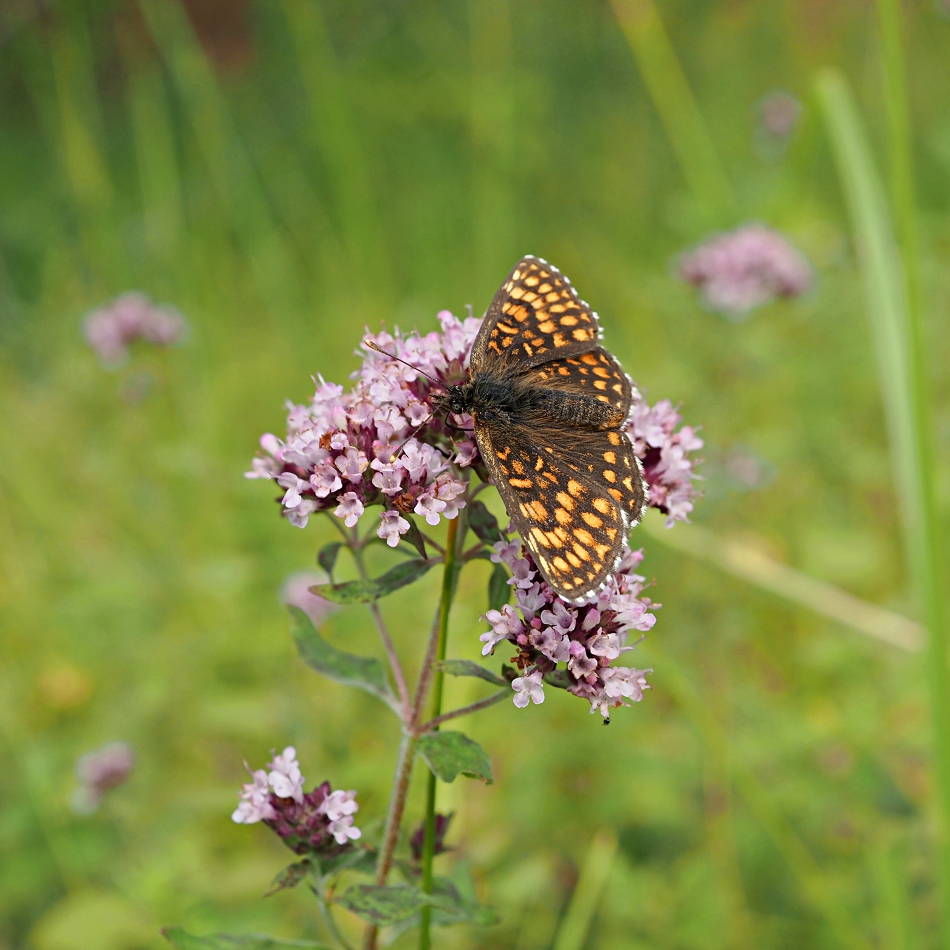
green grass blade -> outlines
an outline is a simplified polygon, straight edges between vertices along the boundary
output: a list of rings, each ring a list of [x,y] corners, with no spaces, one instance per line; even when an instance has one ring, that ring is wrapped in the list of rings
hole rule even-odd
[[[372,287],[379,298],[385,300],[392,288],[392,269],[376,202],[376,195],[355,120],[350,109],[347,85],[326,29],[319,3],[315,0],[284,0],[283,9],[290,32],[311,118],[309,125],[314,150],[320,155],[330,178],[331,190],[335,198],[338,224],[354,273],[363,275],[372,274]],[[362,286],[369,286],[370,282],[364,280]]]
[[[782,855],[806,899],[823,918],[842,946],[859,950],[869,950],[870,944],[845,908],[834,886],[786,818],[775,805],[755,773],[730,756],[727,735],[674,657],[652,640],[651,651],[657,656],[657,666],[662,665],[663,677],[676,701],[702,737],[710,753],[728,773],[752,815]]]
[[[582,950],[587,944],[588,934],[618,847],[616,835],[611,831],[602,831],[597,832],[592,840],[564,918],[558,930],[553,950]]]
[[[950,946],[950,734],[950,670],[948,664],[947,581],[935,487],[935,454],[923,335],[917,302],[911,310],[905,287],[905,276],[891,230],[884,195],[852,97],[841,75],[827,70],[820,76],[817,86],[853,223],[867,306],[874,337],[897,484],[904,517],[907,568],[914,585],[928,633],[927,660],[938,796],[937,841],[944,946]],[[905,183],[894,189],[906,201],[913,198]],[[914,229],[913,208],[904,208],[908,230]],[[893,139],[907,133],[899,121],[891,130]],[[901,77],[891,77],[891,86],[902,86]],[[908,146],[897,143],[891,150],[897,153]]]
[[[284,306],[302,307],[304,297],[292,250],[276,219],[246,148],[241,139],[214,73],[194,34],[185,12],[176,0],[139,0],[139,6],[176,86],[199,148],[209,170],[211,183],[246,259],[256,286],[264,301],[278,309]]]
[[[710,220],[716,222],[734,212],[736,202],[733,192],[701,112],[653,0],[611,0],[617,19],[634,55],[683,173],[698,203]]]

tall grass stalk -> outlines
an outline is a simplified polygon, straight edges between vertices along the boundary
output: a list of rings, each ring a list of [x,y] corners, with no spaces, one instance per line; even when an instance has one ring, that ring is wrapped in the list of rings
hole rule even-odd
[[[722,218],[734,212],[735,197],[702,114],[653,0],[611,0],[615,14],[636,60],[687,183],[710,222],[720,223]]]
[[[564,918],[558,930],[552,950],[582,950],[587,944],[587,938],[615,857],[618,846],[616,834],[606,829],[597,832],[591,842]]]
[[[844,906],[838,892],[787,819],[776,806],[755,773],[729,754],[728,736],[675,658],[653,640],[651,648],[671,693],[704,742],[708,753],[718,761],[721,770],[729,774],[733,784],[754,818],[781,854],[800,887],[803,895],[826,922],[842,946],[856,950],[869,950],[870,944]]]
[[[883,190],[852,96],[841,74],[825,70],[818,79],[817,87],[853,223],[866,302],[873,333],[899,497],[903,513],[907,565],[927,629],[927,666],[931,708],[938,809],[936,828],[943,946],[950,946],[950,704],[950,672],[948,668],[947,583],[935,489],[935,454],[920,304],[914,276],[908,282],[906,272],[917,272],[915,225],[906,109],[897,11],[881,8],[885,49],[892,155],[904,155],[892,165],[904,240],[905,268],[893,236]]]

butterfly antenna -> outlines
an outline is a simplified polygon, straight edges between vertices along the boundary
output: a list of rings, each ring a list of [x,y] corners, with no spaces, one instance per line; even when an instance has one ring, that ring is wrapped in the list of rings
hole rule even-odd
[[[363,343],[370,348],[386,356],[395,361],[400,362],[408,366],[435,384],[448,391],[448,387],[443,383],[429,375],[414,365],[384,350],[373,342],[367,339]]]
[[[393,464],[401,452],[410,440],[435,416],[432,412],[421,423],[414,428],[403,442],[390,454],[390,464]]]

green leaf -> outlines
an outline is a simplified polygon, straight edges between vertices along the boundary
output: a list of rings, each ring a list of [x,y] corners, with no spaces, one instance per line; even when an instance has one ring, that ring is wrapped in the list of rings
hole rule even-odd
[[[468,505],[468,516],[469,526],[479,539],[488,545],[492,545],[504,539],[501,532],[496,518],[481,501],[475,500]]]
[[[317,559],[319,565],[327,574],[332,582],[333,570],[340,550],[343,546],[342,542],[332,542],[327,544],[318,552]]]
[[[472,923],[478,926],[489,926],[498,922],[498,916],[492,908],[480,905],[474,897],[462,895],[454,882],[446,878],[434,877],[431,898],[432,909],[431,923],[436,926],[449,926],[462,923]],[[392,942],[402,934],[419,925],[419,913],[417,912],[394,927],[390,934]]]
[[[313,865],[307,858],[299,862],[296,862],[283,869],[273,880],[270,888],[265,892],[264,897],[270,896],[282,890],[294,888],[309,875]]]
[[[325,945],[307,941],[287,940],[275,938],[261,934],[232,935],[224,934],[211,934],[201,937],[190,934],[180,928],[163,928],[162,934],[177,950],[282,950],[282,948],[301,948],[301,950],[332,950]]]
[[[406,518],[410,525],[409,530],[400,538],[404,541],[412,545],[424,561],[428,557],[423,537],[414,518]]]
[[[337,604],[367,603],[375,601],[420,578],[437,562],[418,559],[412,559],[395,566],[380,578],[346,583],[315,585],[308,589],[313,593]]]
[[[509,686],[508,682],[486,668],[472,661],[466,660],[449,660],[437,662],[433,667],[452,676],[459,676],[476,677],[498,686]]]
[[[375,695],[395,709],[395,701],[389,688],[384,667],[381,661],[375,658],[360,657],[338,650],[325,641],[315,629],[309,617],[298,608],[289,607],[292,618],[293,635],[302,659],[319,673],[341,684],[359,687]]]
[[[398,923],[409,918],[422,907],[433,903],[433,898],[425,894],[417,888],[409,885],[397,885],[383,886],[361,884],[352,886],[335,901],[367,922],[382,926]]]
[[[488,586],[488,593],[489,609],[500,610],[503,605],[509,602],[511,587],[508,583],[509,573],[501,563],[496,563],[493,567]]]
[[[424,759],[432,772],[444,782],[452,783],[459,774],[474,778],[480,778],[488,784],[493,782],[490,759],[485,751],[478,743],[458,731],[440,731],[424,734],[417,743],[417,751]]]

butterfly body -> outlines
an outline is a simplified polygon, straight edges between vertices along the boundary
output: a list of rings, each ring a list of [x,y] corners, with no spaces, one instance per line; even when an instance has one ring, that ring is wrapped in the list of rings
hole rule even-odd
[[[541,258],[525,257],[517,264],[494,297],[472,349],[470,381],[452,387],[441,402],[448,412],[472,415],[479,452],[514,524],[548,583],[568,602],[582,602],[605,584],[621,560],[626,535],[642,516],[648,498],[641,468],[625,429],[635,389],[615,358],[601,346],[597,315],[579,298],[567,278]]]

